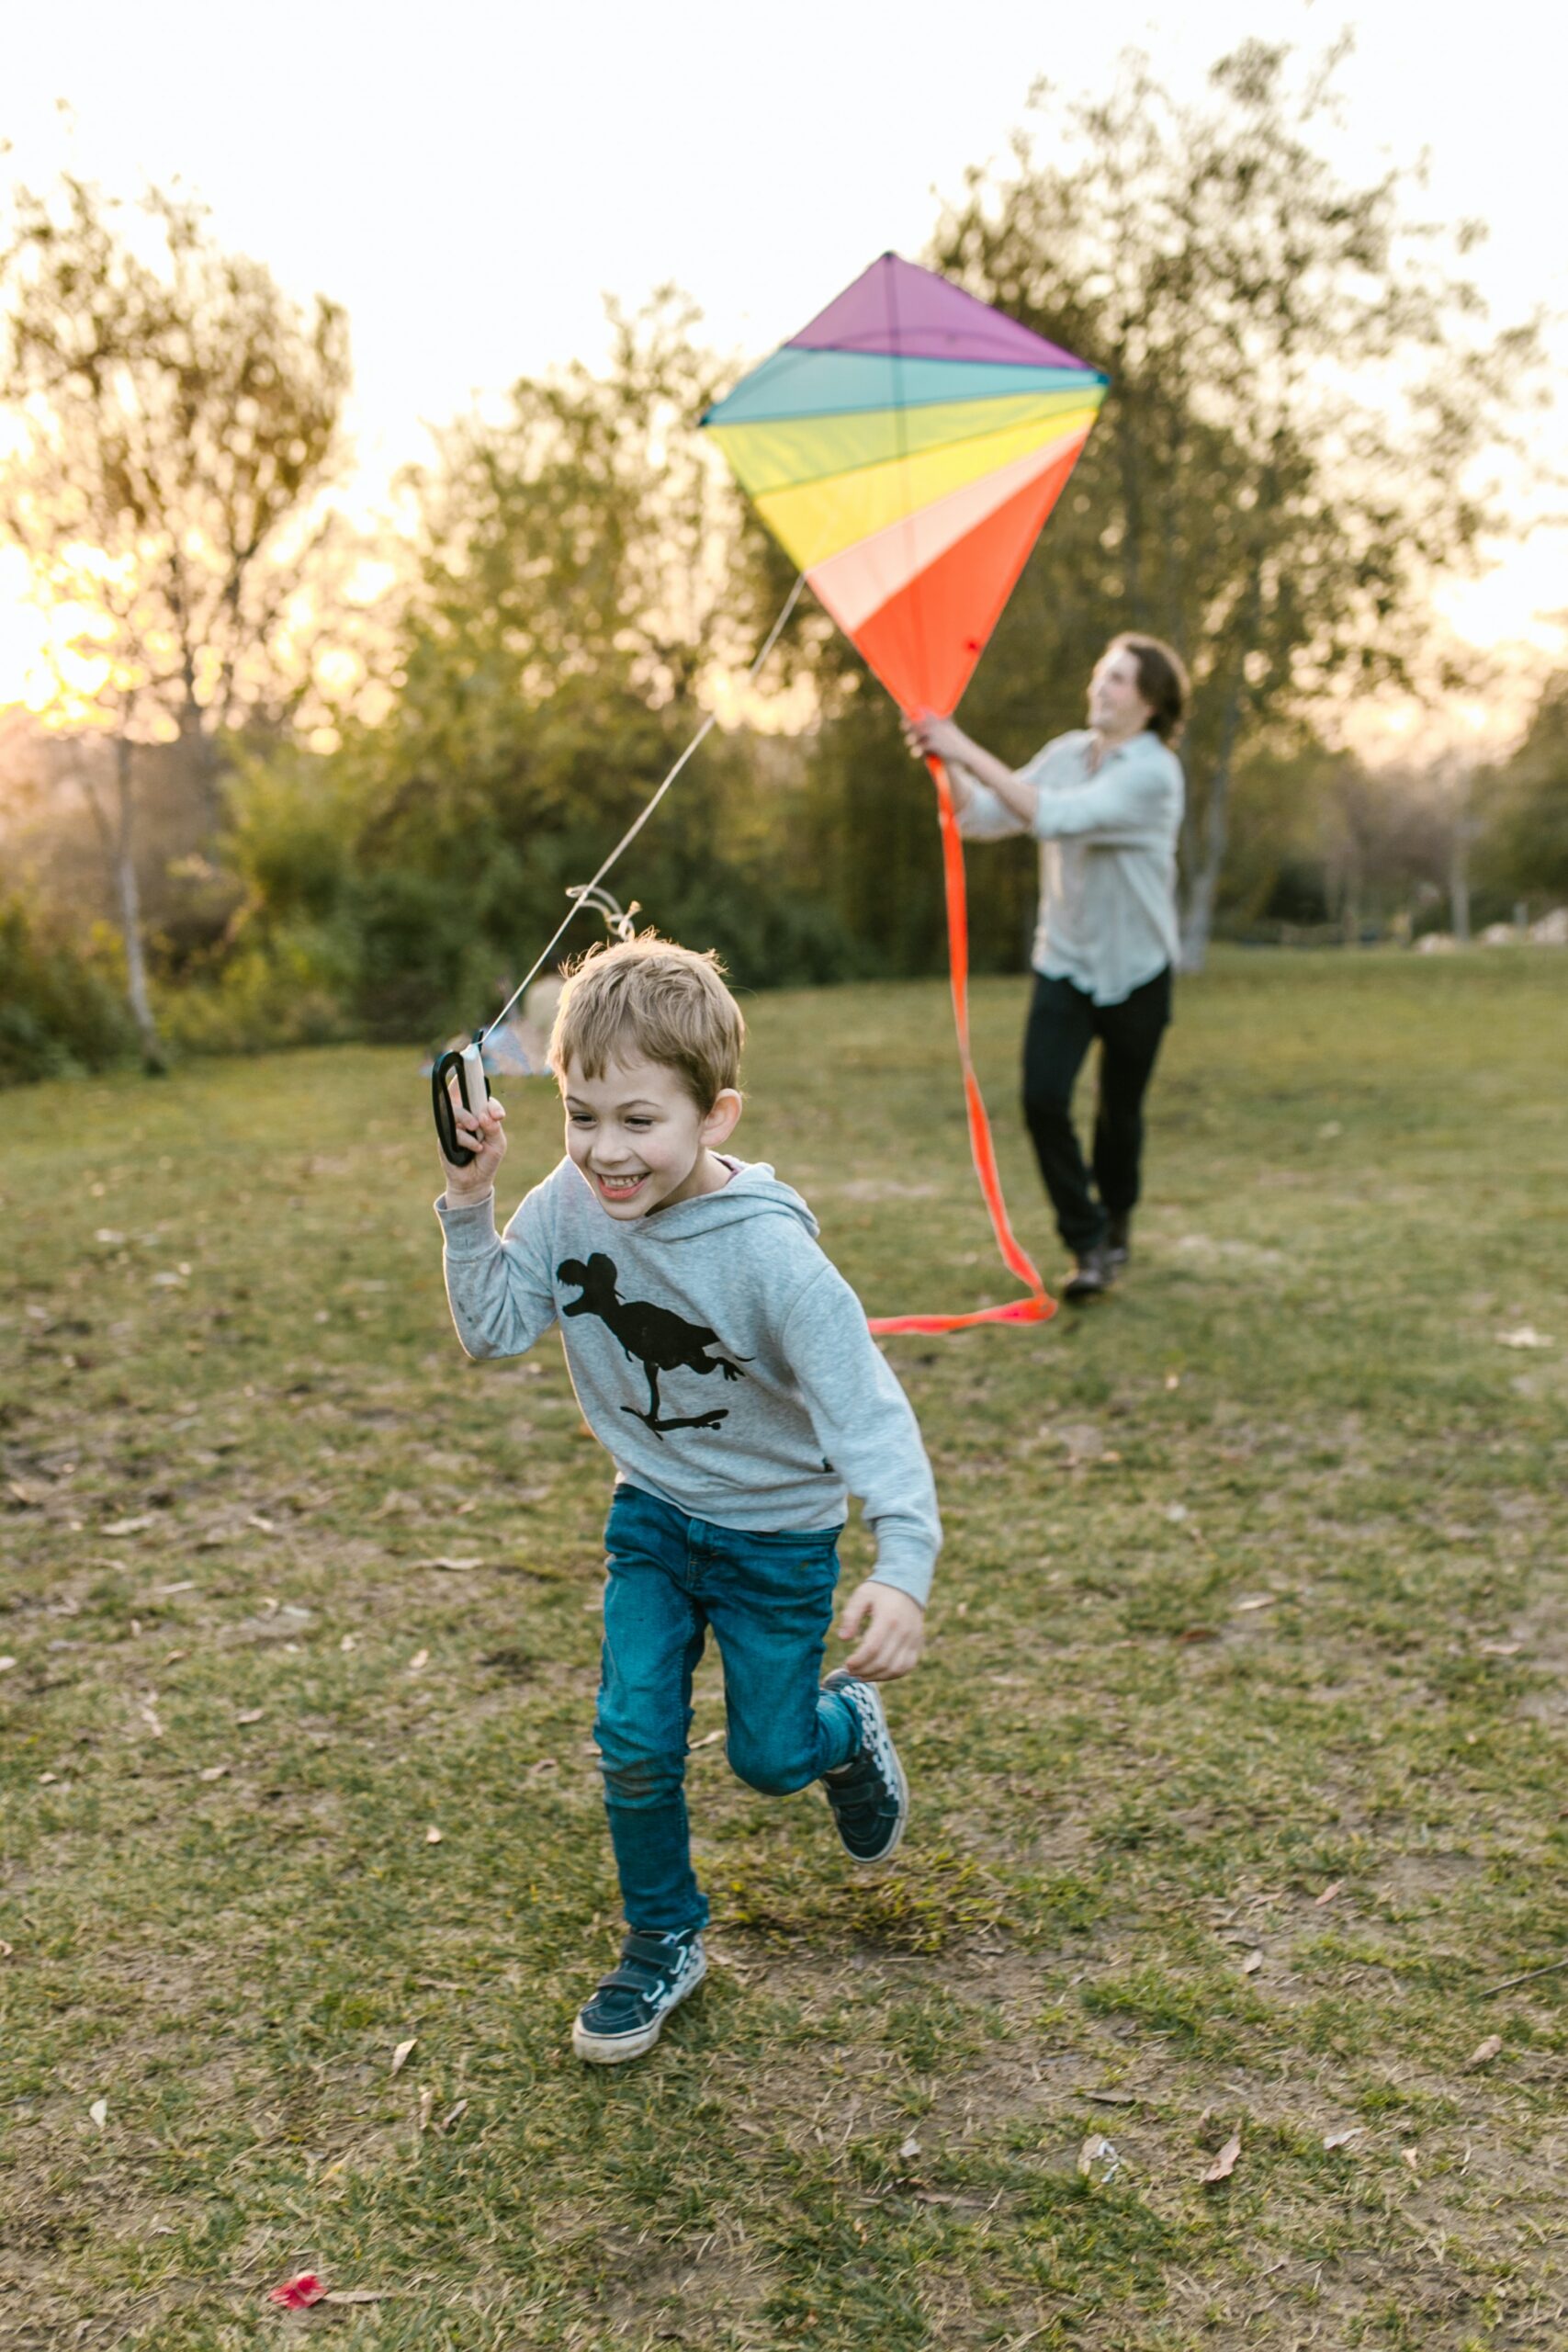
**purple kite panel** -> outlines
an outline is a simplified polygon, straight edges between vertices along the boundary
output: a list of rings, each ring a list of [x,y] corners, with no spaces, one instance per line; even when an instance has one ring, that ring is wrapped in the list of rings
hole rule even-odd
[[[1023,364],[1082,366],[1082,361],[934,274],[890,254],[881,256],[785,346]]]

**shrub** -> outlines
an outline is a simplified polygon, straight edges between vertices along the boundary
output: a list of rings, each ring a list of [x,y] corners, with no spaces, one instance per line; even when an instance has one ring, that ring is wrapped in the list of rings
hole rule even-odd
[[[73,949],[47,933],[19,898],[0,902],[0,1087],[101,1069],[135,1053],[137,1041],[129,1012],[95,952]]]

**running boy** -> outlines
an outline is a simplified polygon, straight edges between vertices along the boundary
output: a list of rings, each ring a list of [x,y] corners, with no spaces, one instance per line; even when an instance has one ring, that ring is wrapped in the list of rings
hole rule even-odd
[[[648,935],[592,955],[566,984],[549,1055],[565,1102],[567,1158],[525,1200],[502,1237],[493,1224],[493,1182],[506,1147],[502,1106],[457,1118],[473,1163],[447,1170],[442,1202],[447,1295],[463,1348],[474,1358],[521,1354],[558,1320],[577,1398],[618,1473],[608,1524],[603,1665],[596,1724],[606,1807],[627,1928],[621,1957],[577,2016],[572,2044],[581,2058],[604,2064],[638,2057],[657,2041],[666,2017],[702,1981],[707,1905],[693,1872],[683,1784],[694,1672],[711,1626],[724,1670],[729,1764],[754,1789],[783,1795],[822,1779],[842,1844],[858,1863],[880,1863],[895,1851],[908,1818],[908,1788],[874,1684],[912,1671],[923,1648],[923,1609],[941,1538],[932,1479],[910,1406],[872,1340],[856,1297],[819,1249],[807,1206],[763,1164],[748,1165],[724,1152],[743,1108],[738,1088],[744,1023],[716,961]],[[858,1646],[819,1686],[848,1490],[861,1497],[878,1561],[843,1610],[839,1631]]]

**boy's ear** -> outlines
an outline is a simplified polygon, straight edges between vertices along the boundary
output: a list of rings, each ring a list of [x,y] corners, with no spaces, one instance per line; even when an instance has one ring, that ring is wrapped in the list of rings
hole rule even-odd
[[[710,1148],[721,1148],[734,1131],[743,1110],[743,1097],[735,1089],[723,1089],[718,1094],[702,1124],[701,1139],[705,1147]]]

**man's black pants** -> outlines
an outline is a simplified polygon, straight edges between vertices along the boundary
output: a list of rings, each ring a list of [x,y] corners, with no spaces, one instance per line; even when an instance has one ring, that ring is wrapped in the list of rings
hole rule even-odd
[[[1118,1003],[1102,1006],[1067,979],[1037,975],[1025,1038],[1023,1109],[1062,1238],[1076,1258],[1103,1240],[1108,1216],[1129,1215],[1139,1198],[1144,1101],[1163,1034],[1171,1015],[1172,976],[1168,967]],[[1101,1041],[1090,1180],[1071,1116],[1072,1089],[1094,1038]]]

